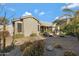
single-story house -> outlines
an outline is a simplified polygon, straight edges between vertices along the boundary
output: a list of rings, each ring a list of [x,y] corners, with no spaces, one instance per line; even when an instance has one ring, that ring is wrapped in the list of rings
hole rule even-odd
[[[24,16],[19,19],[15,20],[14,22],[13,20],[13,25],[15,32],[15,34],[23,34],[25,36],[29,36],[33,33],[37,33],[35,34],[39,35],[39,33],[43,31],[52,30],[52,26],[50,26],[40,22],[39,20],[31,15],[26,15],[28,16]]]
[[[38,35],[40,31],[39,32],[40,27],[40,23],[37,19],[30,15],[26,16],[24,16],[19,19],[18,19],[14,21],[13,20],[13,25],[15,32],[15,34],[23,34],[25,36],[29,36],[33,33],[36,33]]]

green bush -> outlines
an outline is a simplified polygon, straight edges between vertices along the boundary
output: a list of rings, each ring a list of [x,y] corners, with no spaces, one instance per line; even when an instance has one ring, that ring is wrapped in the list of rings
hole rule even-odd
[[[76,36],[79,41],[79,32],[78,33],[77,31]]]
[[[64,54],[64,56],[76,56],[76,55],[73,51],[69,50],[70,51],[65,51]]]
[[[35,33],[33,33],[29,36],[37,36],[37,34]]]
[[[17,34],[16,33],[15,38],[23,38],[25,36],[22,34]]]
[[[40,36],[43,36],[43,33],[39,33]]]
[[[69,35],[74,36],[76,35],[72,32],[67,32],[66,35]]]

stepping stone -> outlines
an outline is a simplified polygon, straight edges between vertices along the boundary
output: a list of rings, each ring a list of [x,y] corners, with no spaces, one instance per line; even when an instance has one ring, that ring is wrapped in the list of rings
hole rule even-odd
[[[54,49],[51,45],[48,45],[46,48],[46,50],[51,51]]]

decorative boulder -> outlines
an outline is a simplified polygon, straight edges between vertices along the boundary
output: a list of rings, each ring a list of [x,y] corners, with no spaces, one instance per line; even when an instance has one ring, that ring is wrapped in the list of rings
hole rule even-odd
[[[45,48],[49,51],[52,51],[54,48],[50,45]]]

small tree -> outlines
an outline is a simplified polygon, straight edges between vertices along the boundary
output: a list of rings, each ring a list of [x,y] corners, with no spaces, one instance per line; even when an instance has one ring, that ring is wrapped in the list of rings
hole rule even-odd
[[[3,53],[4,53],[5,53],[6,43],[6,35],[5,37],[6,25],[10,24],[9,23],[9,19],[12,18],[13,18],[14,14],[12,15],[8,18],[7,17],[7,13],[9,13],[5,10],[7,10],[4,5],[0,5],[1,6],[3,7],[1,8],[3,13],[4,13],[4,14],[1,21],[3,21],[1,23],[3,26]],[[11,9],[10,11],[12,11]],[[5,55],[5,54],[2,54],[4,55]]]

